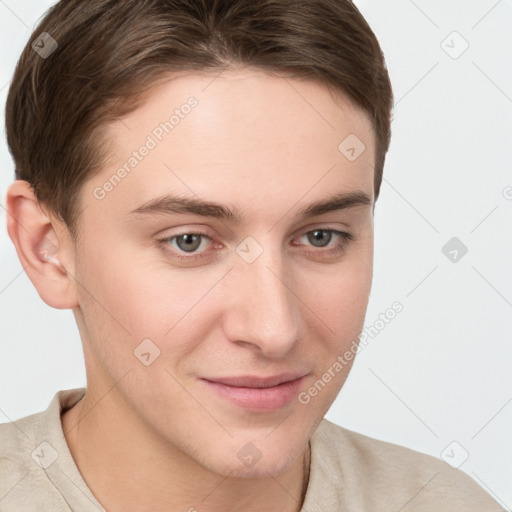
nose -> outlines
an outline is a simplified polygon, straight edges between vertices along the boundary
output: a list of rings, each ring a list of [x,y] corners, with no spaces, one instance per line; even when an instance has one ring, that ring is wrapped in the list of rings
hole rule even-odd
[[[230,285],[227,289],[231,299],[226,301],[229,306],[226,312],[224,330],[230,341],[257,351],[269,358],[282,358],[289,354],[301,336],[301,322],[299,306],[301,302],[298,296],[298,290],[294,289],[292,270],[281,250],[270,251],[267,247],[256,260],[250,263],[238,257],[230,276]]]

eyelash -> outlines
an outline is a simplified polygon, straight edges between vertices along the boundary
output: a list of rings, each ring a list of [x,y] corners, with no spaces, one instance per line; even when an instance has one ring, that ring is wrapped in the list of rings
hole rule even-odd
[[[325,250],[321,248],[317,251],[312,251],[332,256],[336,255],[344,250],[347,243],[354,240],[354,236],[350,233],[328,228],[315,228],[317,229],[310,230],[302,234],[299,238],[315,231],[322,231],[331,233],[337,235],[341,238],[341,242],[336,245],[331,249]],[[209,234],[199,231],[195,232],[191,231],[192,232],[186,232],[161,239],[158,239],[159,244],[166,253],[169,253],[169,242],[184,235],[193,235],[202,236],[210,239]],[[205,253],[193,254],[189,256],[181,256],[186,253],[180,252],[176,249],[172,249],[173,254],[172,256],[185,261],[193,261],[205,257]]]

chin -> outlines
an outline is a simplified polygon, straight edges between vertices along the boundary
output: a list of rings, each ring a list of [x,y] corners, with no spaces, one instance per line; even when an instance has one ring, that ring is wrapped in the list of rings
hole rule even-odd
[[[240,463],[233,464],[232,460],[225,461],[225,463],[213,462],[207,469],[224,477],[250,479],[277,477],[286,471],[291,465],[293,460],[284,462],[277,455],[276,459],[272,457],[264,462],[262,459],[253,466],[245,466]]]
[[[303,447],[300,442],[291,446],[280,446],[279,448],[273,444],[267,444],[259,449],[253,444],[248,441],[242,448],[236,447],[236,449],[227,449],[221,454],[217,454],[219,458],[212,458],[211,453],[200,462],[204,467],[213,472],[226,477],[243,478],[260,478],[277,477],[283,473],[296,461],[297,457],[302,457]],[[231,456],[226,457],[226,454],[231,451]]]

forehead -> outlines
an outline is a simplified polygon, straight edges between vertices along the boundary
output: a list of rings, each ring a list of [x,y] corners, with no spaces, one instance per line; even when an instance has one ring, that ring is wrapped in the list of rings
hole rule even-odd
[[[108,132],[113,140],[120,143],[119,148],[138,142],[129,136],[133,129],[149,133],[159,124],[169,120],[173,113],[179,115],[180,121],[174,125],[174,133],[186,131],[192,136],[217,136],[228,135],[233,142],[241,142],[241,136],[250,132],[252,138],[274,135],[287,126],[294,129],[289,132],[281,132],[282,138],[310,136],[315,132],[320,136],[336,131],[341,127],[351,128],[366,137],[368,131],[372,131],[371,122],[366,112],[354,104],[344,92],[336,91],[317,81],[277,76],[252,67],[218,73],[183,73],[161,77],[156,85],[144,94],[144,104],[135,111],[109,126]],[[179,112],[192,96],[198,104],[188,122],[182,122],[189,114]],[[234,133],[220,128],[245,127],[244,133]],[[254,124],[258,119],[272,121],[268,125]],[[308,125],[301,123],[307,120]]]
[[[335,95],[322,83],[274,76],[253,68],[215,74],[183,74],[170,77],[152,90],[141,107],[108,127],[107,136],[111,142],[111,161],[89,186],[89,193],[93,187],[102,186],[115,174],[122,174],[122,179],[115,179],[104,201],[126,213],[141,203],[165,192],[192,195],[215,201],[240,197],[264,208],[274,196],[278,201],[283,192],[297,201],[303,196],[311,194],[310,200],[334,191],[363,190],[373,197],[373,177],[375,146],[374,134],[369,117],[342,94]]]

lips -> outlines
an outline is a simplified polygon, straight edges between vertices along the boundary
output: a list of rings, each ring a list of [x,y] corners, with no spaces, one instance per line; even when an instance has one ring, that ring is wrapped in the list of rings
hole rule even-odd
[[[278,375],[261,377],[257,376],[241,376],[206,378],[201,379],[208,389],[222,399],[229,401],[242,408],[257,411],[274,411],[288,405],[298,394],[301,385],[307,374],[303,372],[288,372]]]
[[[289,372],[278,375],[266,377],[248,376],[240,376],[220,378],[206,378],[205,380],[234,387],[261,388],[267,388],[276,386],[284,383],[293,381],[303,377],[306,373]]]

